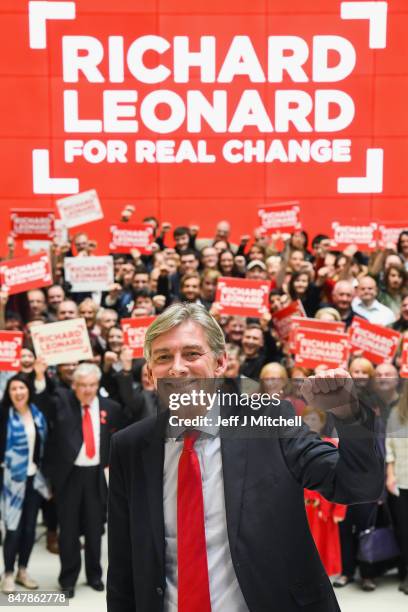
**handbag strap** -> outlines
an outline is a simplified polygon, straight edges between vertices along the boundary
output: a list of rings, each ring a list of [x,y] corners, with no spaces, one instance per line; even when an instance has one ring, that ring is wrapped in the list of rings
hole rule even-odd
[[[369,516],[368,525],[367,529],[374,528],[375,528],[377,524],[378,513],[379,507],[378,503],[376,503]]]

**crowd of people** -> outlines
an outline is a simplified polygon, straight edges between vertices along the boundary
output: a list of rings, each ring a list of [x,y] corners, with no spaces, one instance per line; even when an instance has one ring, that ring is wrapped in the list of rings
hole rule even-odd
[[[296,366],[289,344],[279,337],[271,315],[296,300],[300,300],[307,317],[318,320],[343,322],[347,330],[355,316],[398,331],[403,335],[408,332],[408,230],[402,232],[396,244],[366,255],[351,245],[342,252],[334,251],[329,235],[319,234],[310,241],[306,231],[296,231],[291,236],[255,231],[253,236],[242,236],[239,244],[232,243],[230,222],[220,220],[212,237],[202,238],[198,226],[172,228],[151,216],[142,220],[153,226],[155,239],[149,256],[134,250],[127,254],[114,254],[114,284],[102,292],[75,293],[64,277],[64,257],[86,257],[94,253],[95,243],[87,233],[78,233],[66,244],[50,244],[53,273],[53,285],[10,296],[4,288],[0,293],[0,329],[24,332],[20,372],[0,372],[0,461],[2,465],[1,517],[5,528],[3,543],[4,563],[3,592],[12,593],[18,584],[32,590],[39,586],[27,571],[40,507],[47,530],[47,550],[60,556],[59,584],[72,598],[81,567],[81,539],[84,535],[85,567],[88,584],[96,590],[102,591],[101,540],[104,530],[108,482],[109,442],[113,432],[159,412],[159,403],[143,359],[134,359],[132,349],[125,345],[121,319],[159,314],[176,301],[200,304],[220,323],[225,335],[228,361],[226,376],[255,378],[267,389],[269,380],[313,429],[336,444],[335,435],[325,414],[310,408],[302,398],[299,381],[315,372]],[[377,502],[338,508],[317,494],[305,491],[305,506],[316,543],[329,574],[336,575],[334,586],[343,587],[355,579],[358,566],[362,589],[372,592],[377,586],[376,578],[393,566],[398,567],[401,592],[408,593],[408,387],[398,375],[402,357],[399,350],[394,362],[375,366],[358,352],[353,354],[348,365],[362,403],[374,413],[379,444],[383,446],[386,460],[384,496]],[[92,361],[49,366],[35,353],[30,333],[34,326],[81,317],[85,320],[93,353]],[[270,281],[269,306],[256,318],[224,315],[215,298],[218,278],[231,277]],[[359,554],[359,534],[392,516],[400,555],[374,564],[363,560]],[[131,218],[132,209],[124,209],[122,222]]]

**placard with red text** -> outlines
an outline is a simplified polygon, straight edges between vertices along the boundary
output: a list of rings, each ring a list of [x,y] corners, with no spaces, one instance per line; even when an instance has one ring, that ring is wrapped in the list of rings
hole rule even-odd
[[[104,291],[114,282],[113,256],[91,256],[89,257],[68,257],[64,259],[65,280],[71,284],[71,292]]]
[[[366,358],[376,365],[391,362],[395,356],[401,337],[400,333],[388,328],[378,325],[373,324],[359,317],[354,317],[349,330],[351,348],[352,352],[357,351],[362,352],[362,356]]]
[[[288,202],[280,204],[265,206],[262,207],[257,211],[261,221],[261,225],[265,230],[267,234],[272,234],[276,232],[285,233],[291,233],[302,228],[299,218],[300,208],[298,202]]]
[[[128,253],[133,249],[139,250],[141,254],[151,254],[151,244],[154,238],[154,230],[152,226],[147,224],[138,224],[120,223],[111,226],[111,241],[109,247],[110,251],[118,253]]]
[[[32,209],[16,209],[10,210],[10,234],[15,238],[19,240],[49,240],[55,236],[55,215],[52,210]]]
[[[295,300],[285,307],[273,313],[272,314],[272,321],[275,329],[281,341],[286,343],[289,339],[290,333],[293,318],[305,317],[305,312],[302,304],[300,300]]]
[[[289,348],[291,352],[294,352],[295,348],[296,337],[298,330],[306,328],[307,329],[313,329],[317,331],[335,333],[345,333],[345,323],[340,321],[327,321],[302,317],[292,317],[291,326],[289,337]]]
[[[21,352],[23,341],[23,333],[18,331],[0,331],[0,371],[17,371],[20,369],[21,357]]]
[[[70,228],[85,224],[102,219],[104,215],[101,206],[98,195],[95,189],[87,191],[63,198],[56,201],[57,208],[59,212],[61,219],[66,227]]]
[[[48,286],[52,284],[52,274],[50,260],[48,254],[40,253],[36,255],[4,261],[0,265],[0,285],[2,289],[8,290],[9,295],[28,291],[29,290]]]
[[[350,342],[348,334],[318,330],[309,328],[299,327],[297,330],[294,350],[295,360],[295,366],[313,369],[324,364],[327,368],[347,367],[350,349]]]
[[[143,351],[144,341],[147,329],[156,318],[156,316],[149,316],[147,317],[126,318],[121,320],[121,326],[124,333],[124,344],[133,350],[133,358],[138,358],[143,357]]]
[[[221,315],[234,315],[259,318],[262,314],[263,310],[268,308],[268,302],[270,287],[270,281],[246,279],[226,277],[219,277],[217,284],[215,302],[219,303]]]
[[[86,324],[84,318],[79,318],[36,326],[31,329],[31,334],[35,352],[37,357],[44,357],[48,365],[55,365],[67,363],[72,363],[84,360],[92,359],[93,356]]]
[[[384,248],[388,248],[391,244],[395,246],[397,245],[399,237],[402,231],[408,231],[408,223],[403,223],[395,222],[389,221],[391,222],[381,222],[378,227],[378,241],[379,247]]]
[[[401,360],[400,371],[399,373],[402,378],[408,378],[408,337],[403,337],[402,344]]]
[[[338,250],[342,250],[350,245],[356,245],[359,251],[368,252],[373,251],[377,245],[377,223],[340,223],[336,221],[332,223],[333,236],[332,234],[333,248]]]

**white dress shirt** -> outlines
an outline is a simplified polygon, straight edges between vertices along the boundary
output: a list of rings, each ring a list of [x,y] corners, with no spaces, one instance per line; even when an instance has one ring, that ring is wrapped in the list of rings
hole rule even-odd
[[[392,324],[396,319],[394,314],[391,309],[376,300],[369,306],[365,305],[359,297],[355,297],[352,302],[352,308],[356,314],[366,318],[370,323],[385,326]]]
[[[77,466],[86,467],[99,465],[100,461],[100,421],[99,400],[96,396],[89,408],[91,416],[95,446],[95,453],[94,457],[90,458],[86,455],[84,441],[76,459],[75,464]],[[82,418],[84,415],[84,409],[81,407]]]
[[[31,410],[27,410],[24,414],[19,416],[23,422],[27,439],[29,452],[28,454],[28,458],[27,477],[35,475],[37,471],[37,467],[33,460],[34,456],[36,436],[36,431],[34,421],[32,415]]]
[[[201,434],[194,446],[200,465],[203,489],[204,515],[211,608],[212,612],[225,612],[229,610],[236,612],[249,612],[241,591],[232,562],[227,531],[220,437],[208,432],[212,428],[202,428],[206,432]],[[164,604],[164,612],[177,612],[177,487],[178,465],[183,446],[183,437],[171,438],[166,439],[165,448],[163,494],[165,533],[165,563],[166,585]]]

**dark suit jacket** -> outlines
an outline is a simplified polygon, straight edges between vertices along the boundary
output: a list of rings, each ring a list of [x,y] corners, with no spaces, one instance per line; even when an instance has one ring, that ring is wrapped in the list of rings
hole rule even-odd
[[[49,425],[49,435],[47,443],[44,464],[44,473],[50,480],[56,495],[60,494],[71,471],[83,443],[81,406],[74,393],[71,389],[65,389],[61,386],[57,386],[52,394],[45,392],[36,395],[36,402],[46,415]],[[109,451],[111,435],[122,426],[122,420],[121,407],[115,402],[99,396],[99,404],[101,416],[100,423],[100,478],[102,499],[106,499],[107,489],[103,471],[109,461]]]
[[[244,597],[251,612],[339,612],[338,605],[309,530],[305,510],[303,488],[319,490],[327,499],[346,504],[377,500],[383,489],[383,459],[376,446],[371,424],[343,424],[336,420],[340,441],[339,448],[323,441],[303,425],[295,437],[288,430],[285,435],[269,435],[255,438],[221,437],[221,447],[228,536],[233,564]],[[109,504],[108,509],[109,530],[108,612],[162,612],[165,586],[163,496],[164,433],[167,415],[163,412],[159,417],[146,419],[113,436],[111,448]],[[292,407],[284,401],[279,410],[288,416],[293,414]],[[349,436],[351,427],[357,435]]]

